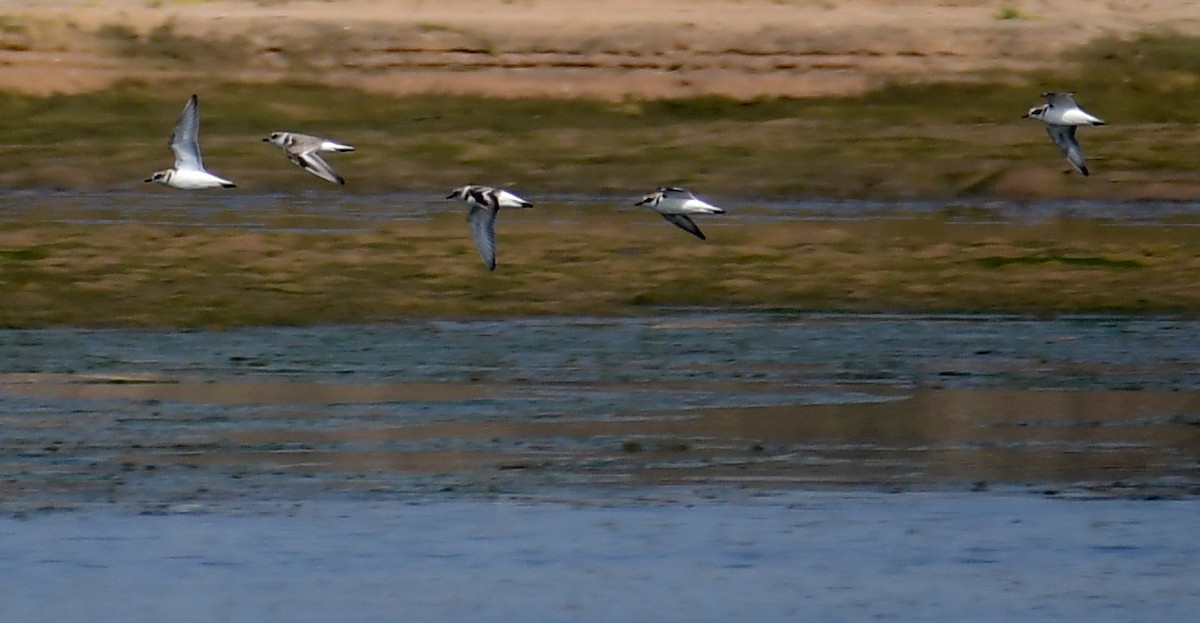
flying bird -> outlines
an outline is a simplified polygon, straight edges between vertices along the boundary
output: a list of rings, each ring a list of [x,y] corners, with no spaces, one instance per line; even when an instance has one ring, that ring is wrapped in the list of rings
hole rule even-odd
[[[338,143],[331,140],[305,134],[290,132],[272,132],[269,137],[263,138],[263,141],[273,144],[283,150],[291,161],[306,171],[320,178],[336,184],[345,184],[344,178],[335,172],[333,168],[321,157],[320,152],[347,152],[354,151],[354,147]]]
[[[1076,139],[1076,130],[1078,126],[1090,125],[1094,126],[1105,125],[1104,121],[1083,110],[1075,101],[1073,92],[1048,92],[1041,95],[1047,99],[1047,104],[1031,108],[1022,118],[1030,118],[1042,121],[1046,124],[1047,133],[1073,166],[1085,176],[1089,175],[1083,151]]]
[[[676,187],[663,187],[644,197],[634,205],[639,206],[647,205],[662,215],[667,221],[702,240],[707,238],[688,215],[707,214],[724,214],[725,210],[707,203],[699,199],[691,192],[685,189]]]
[[[461,199],[470,206],[468,220],[476,247],[484,263],[489,270],[494,270],[496,265],[496,253],[494,224],[497,214],[501,208],[531,208],[532,204],[505,190],[491,188],[486,186],[466,185],[451,192],[446,199]]]
[[[194,93],[185,106],[168,143],[174,155],[175,163],[173,168],[155,172],[145,182],[157,182],[173,188],[190,190],[222,187],[234,189],[235,183],[208,173],[204,168],[198,143],[199,127],[198,98]]]

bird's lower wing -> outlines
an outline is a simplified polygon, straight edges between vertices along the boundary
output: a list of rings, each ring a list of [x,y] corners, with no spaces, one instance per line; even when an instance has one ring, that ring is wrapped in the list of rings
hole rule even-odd
[[[702,240],[706,239],[705,235],[691,219],[685,215],[673,214],[663,214],[664,219],[678,227]]]
[[[1089,175],[1085,162],[1084,154],[1076,139],[1076,126],[1069,126],[1049,125],[1046,130],[1052,139],[1073,166],[1085,176]]]
[[[496,212],[489,209],[477,206],[472,206],[468,219],[476,247],[483,261],[489,270],[494,270],[496,265],[494,224]]]
[[[307,171],[314,175],[332,183],[341,184],[345,184],[344,178],[337,174],[331,166],[322,158],[314,152],[306,152],[297,155],[292,158],[293,162]]]

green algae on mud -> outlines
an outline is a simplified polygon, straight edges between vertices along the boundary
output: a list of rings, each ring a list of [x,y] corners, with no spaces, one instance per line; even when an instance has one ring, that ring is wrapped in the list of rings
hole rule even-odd
[[[790,310],[1190,313],[1200,312],[1200,293],[1193,285],[1200,262],[1200,228],[1189,225],[1148,227],[1085,219],[1063,219],[1041,224],[955,222],[939,215],[902,220],[705,221],[708,242],[692,240],[648,213],[594,210],[545,203],[536,214],[510,213],[498,224],[499,267],[490,273],[480,263],[460,214],[449,213],[362,230],[275,229],[134,224],[79,224],[29,221],[0,223],[0,282],[7,293],[0,324],[11,327],[94,326],[216,327],[388,321],[416,317],[474,317],[551,314],[602,315],[651,313],[664,306]]]

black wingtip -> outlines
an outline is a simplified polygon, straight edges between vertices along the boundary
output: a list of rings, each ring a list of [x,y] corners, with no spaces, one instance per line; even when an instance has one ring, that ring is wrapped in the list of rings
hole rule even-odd
[[[232,183],[224,183],[223,182],[222,187],[227,188],[236,188],[236,184]]]
[[[338,184],[343,185],[345,185],[345,180],[342,176],[338,175],[339,176],[336,176]]]
[[[1085,176],[1089,176],[1090,174],[1086,166],[1080,168],[1080,172]]]
[[[521,205],[522,208],[532,208],[534,204],[527,202],[522,202]]]

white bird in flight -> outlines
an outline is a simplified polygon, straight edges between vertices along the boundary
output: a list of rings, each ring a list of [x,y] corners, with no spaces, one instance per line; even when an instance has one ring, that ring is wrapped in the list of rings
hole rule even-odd
[[[1039,120],[1045,123],[1048,134],[1073,166],[1085,176],[1089,175],[1083,151],[1076,139],[1076,130],[1079,125],[1105,125],[1104,121],[1083,110],[1075,101],[1073,92],[1048,92],[1041,95],[1047,99],[1047,104],[1031,108],[1023,117]]]
[[[724,214],[725,210],[707,203],[699,199],[691,192],[685,189],[676,187],[663,187],[644,197],[635,205],[639,206],[646,205],[658,212],[669,222],[702,240],[707,238],[688,215],[705,214]]]
[[[531,208],[532,204],[507,191],[484,186],[466,185],[451,192],[446,199],[460,198],[470,206],[468,218],[475,244],[484,263],[490,270],[494,270],[496,265],[496,254],[494,224],[497,214],[501,208]]]
[[[269,137],[263,138],[264,142],[272,143],[284,151],[291,161],[310,173],[320,178],[336,184],[345,184],[345,180],[320,156],[320,152],[347,152],[354,151],[354,147],[311,135],[292,132],[272,132]]]
[[[156,172],[144,182],[157,182],[173,188],[189,190],[223,187],[234,188],[235,183],[208,173],[204,168],[198,143],[199,123],[198,98],[194,93],[185,106],[168,143],[176,161],[173,168]]]

